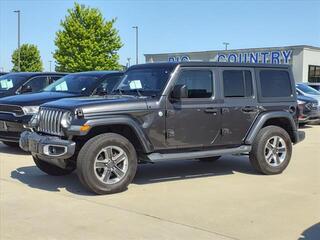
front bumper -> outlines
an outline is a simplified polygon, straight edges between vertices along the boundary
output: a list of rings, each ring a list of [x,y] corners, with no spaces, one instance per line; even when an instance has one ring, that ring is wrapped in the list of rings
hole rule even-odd
[[[17,142],[19,142],[20,134],[25,130],[23,123],[19,123],[13,122],[4,121],[0,120],[0,141]]]
[[[31,152],[32,154],[37,156],[41,159],[52,160],[64,160],[72,157],[75,153],[76,143],[72,141],[68,140],[62,140],[61,138],[52,136],[45,135],[41,135],[37,133],[33,132],[26,131],[21,134],[19,143],[20,147],[25,151]],[[56,165],[54,161],[52,163]]]

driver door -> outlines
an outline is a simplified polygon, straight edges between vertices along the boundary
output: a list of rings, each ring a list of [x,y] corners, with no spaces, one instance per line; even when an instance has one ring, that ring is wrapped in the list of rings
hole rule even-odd
[[[186,85],[188,89],[188,97],[177,100],[174,100],[169,96],[166,103],[166,143],[169,148],[195,148],[213,146],[218,143],[220,136],[221,114],[220,104],[215,93],[215,89],[217,89],[217,83],[214,79],[215,71],[211,68],[205,68],[182,68],[179,73],[175,81],[175,85]]]

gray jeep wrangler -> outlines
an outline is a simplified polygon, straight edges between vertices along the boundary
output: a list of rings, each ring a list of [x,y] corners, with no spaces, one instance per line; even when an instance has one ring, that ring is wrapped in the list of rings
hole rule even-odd
[[[240,64],[205,62],[189,62],[187,63],[161,63],[143,64],[130,67],[113,91],[107,96],[65,99],[44,104],[30,122],[30,127],[34,130],[25,132],[21,135],[20,144],[21,148],[32,153],[35,164],[48,175],[64,175],[76,170],[82,184],[90,190],[98,194],[114,193],[125,190],[132,181],[136,172],[138,163],[161,160],[196,159],[213,161],[226,154],[248,154],[253,167],[262,174],[279,174],[288,166],[292,152],[292,145],[304,139],[304,132],[297,130],[297,103],[295,85],[290,66],[286,65]]]

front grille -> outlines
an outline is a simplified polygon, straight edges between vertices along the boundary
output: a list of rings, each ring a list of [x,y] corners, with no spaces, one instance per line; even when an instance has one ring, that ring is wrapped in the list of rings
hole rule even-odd
[[[305,105],[307,109],[312,110],[317,110],[318,106],[318,104],[316,103],[308,103]]]
[[[39,115],[39,120],[38,131],[40,132],[47,133],[49,134],[62,136],[63,132],[60,124],[61,122],[62,117],[65,112],[66,111],[61,110],[46,108],[40,108]]]
[[[12,105],[0,104],[0,114],[1,112],[4,113],[10,113],[17,116],[21,116],[25,114],[24,113],[22,109],[22,107],[16,105]]]

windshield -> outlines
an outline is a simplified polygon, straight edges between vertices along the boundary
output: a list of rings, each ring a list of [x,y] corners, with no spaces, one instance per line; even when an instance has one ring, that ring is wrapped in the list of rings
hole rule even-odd
[[[46,87],[43,91],[50,92],[64,92],[68,93],[85,94],[89,94],[94,88],[97,84],[98,80],[97,76],[84,75],[76,74],[72,74],[63,77]]]
[[[12,75],[8,74],[9,75],[4,75],[0,77],[0,91],[7,91],[14,88],[16,86],[21,84],[25,79],[25,77]]]
[[[298,86],[297,84],[297,88],[303,92],[307,94],[316,95],[320,95],[320,92],[311,87],[308,86],[303,84],[299,84]]]
[[[115,91],[119,91],[125,94],[141,95],[146,96],[159,96],[164,88],[170,76],[172,69],[166,67],[161,68],[143,68],[128,70],[119,84],[115,89]]]

